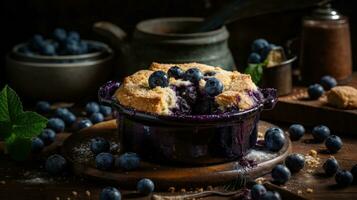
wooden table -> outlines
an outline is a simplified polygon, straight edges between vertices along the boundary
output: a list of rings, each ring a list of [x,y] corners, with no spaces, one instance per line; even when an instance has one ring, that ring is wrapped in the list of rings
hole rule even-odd
[[[57,197],[62,200],[72,199],[98,199],[99,193],[103,187],[107,186],[107,184],[88,180],[68,174],[66,177],[58,177],[54,178],[47,175],[43,169],[43,158],[34,158],[30,161],[20,163],[16,163],[8,159],[5,155],[1,154],[0,157],[0,200],[18,200],[16,199],[30,200],[34,199],[39,200],[55,200]],[[286,184],[286,189],[296,193],[300,190],[302,191],[302,196],[308,199],[355,199],[357,195],[357,185],[351,186],[347,188],[337,188],[334,183],[334,178],[328,178],[323,176],[319,166],[316,171],[312,172],[307,168],[297,174],[293,175],[293,179]],[[350,169],[352,165],[357,164],[357,138],[343,137],[344,146],[340,152],[334,155],[338,160],[343,168]],[[323,144],[315,144],[311,143],[312,134],[306,134],[302,140],[293,143],[293,151],[298,153],[307,154],[312,149],[317,150],[321,159],[321,166],[326,158],[331,156],[323,153],[325,148]],[[58,140],[46,150],[46,154],[58,151],[58,147],[68,134],[58,134]],[[151,199],[147,197],[137,197],[133,192],[120,188],[125,198],[132,197],[135,199]],[[312,193],[306,193],[308,188],[314,189]],[[225,198],[209,197],[208,199],[223,199]],[[280,124],[285,129],[286,125]],[[269,175],[265,176],[269,180]]]

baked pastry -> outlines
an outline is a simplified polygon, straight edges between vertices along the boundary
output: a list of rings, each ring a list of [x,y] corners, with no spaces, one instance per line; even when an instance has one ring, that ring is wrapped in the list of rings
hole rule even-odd
[[[357,89],[354,88],[350,86],[335,86],[337,87],[333,87],[327,94],[327,99],[329,104],[335,107],[343,109],[357,109]]]
[[[236,71],[227,71],[220,68],[198,63],[174,64],[168,64],[152,63],[148,70],[141,70],[125,78],[115,94],[116,99],[121,105],[132,108],[136,110],[161,115],[167,115],[184,114],[188,115],[217,114],[226,112],[247,110],[257,105],[262,98],[262,95],[254,83],[249,75],[240,73]]]

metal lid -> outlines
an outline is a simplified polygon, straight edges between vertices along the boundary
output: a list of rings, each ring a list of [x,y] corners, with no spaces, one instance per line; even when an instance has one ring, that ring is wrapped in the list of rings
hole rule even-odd
[[[323,5],[313,11],[312,15],[309,16],[309,18],[320,20],[340,20],[342,17],[343,16],[331,7],[331,4],[326,4],[324,5]]]

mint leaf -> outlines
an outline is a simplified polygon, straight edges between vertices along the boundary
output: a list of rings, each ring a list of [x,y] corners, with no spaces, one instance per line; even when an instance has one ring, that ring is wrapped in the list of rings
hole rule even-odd
[[[14,134],[13,134],[5,140],[6,148],[6,149],[9,154],[11,158],[17,161],[21,161],[26,160],[29,156],[31,152],[31,139],[25,137],[17,136]]]
[[[34,137],[34,136],[38,136],[41,132],[46,126],[47,122],[46,118],[34,112],[30,112],[28,111],[20,114],[17,118],[13,123],[12,130],[12,134],[14,134],[18,136],[30,138],[30,139]]]
[[[0,122],[1,122],[5,121],[10,122],[16,119],[18,115],[22,113],[23,111],[22,103],[14,90],[7,86],[6,85],[0,93]]]
[[[247,68],[246,68],[244,73],[249,74],[251,76],[252,80],[255,84],[259,84],[260,80],[261,81],[263,74],[263,69],[264,63],[260,63],[262,64],[249,64]]]

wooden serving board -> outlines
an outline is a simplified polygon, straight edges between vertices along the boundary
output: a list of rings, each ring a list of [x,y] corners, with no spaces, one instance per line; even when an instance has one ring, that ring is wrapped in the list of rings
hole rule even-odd
[[[123,171],[119,169],[115,169],[108,171],[102,171],[95,168],[94,155],[90,152],[88,155],[88,150],[75,153],[79,148],[88,149],[90,139],[99,136],[107,139],[112,142],[119,141],[118,136],[116,122],[114,120],[101,123],[69,136],[64,142],[62,148],[62,153],[71,164],[74,174],[99,181],[115,183],[123,187],[135,188],[137,181],[144,177],[149,178],[154,181],[157,188],[162,190],[166,190],[170,187],[193,187],[215,185],[223,184],[237,179],[237,177],[247,176],[251,178],[256,178],[270,172],[275,165],[283,162],[287,155],[291,152],[292,146],[289,139],[280,151],[264,161],[255,163],[257,165],[246,167],[241,167],[239,161],[225,163],[206,166],[193,167],[173,166],[167,166],[156,163],[151,163],[143,160],[139,169],[132,171]],[[275,125],[260,121],[258,131],[264,133],[269,128]],[[111,153],[118,155],[120,151],[120,144],[118,144],[118,149]],[[77,158],[79,154],[83,158]]]
[[[278,121],[283,122],[296,123],[300,123],[309,126],[313,126],[321,124],[327,125],[331,129],[337,132],[345,134],[357,134],[357,109],[351,110],[347,110],[339,109],[332,107],[327,104],[327,100],[325,96],[321,97],[319,100],[312,100],[308,99],[307,88],[303,87],[295,87],[290,95],[279,97],[279,100],[274,109],[270,111],[266,111],[261,114],[263,119]],[[354,73],[351,81],[347,85],[357,88],[357,73]]]

